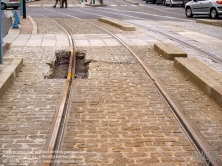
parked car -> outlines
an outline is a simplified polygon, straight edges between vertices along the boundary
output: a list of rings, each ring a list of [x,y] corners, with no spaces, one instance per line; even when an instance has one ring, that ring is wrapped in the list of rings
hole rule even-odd
[[[186,3],[190,2],[190,0],[183,0],[183,8],[185,8]]]
[[[152,2],[150,3],[154,4],[156,3],[156,0],[146,0],[146,3]]]
[[[1,0],[1,10],[4,10],[8,8],[18,9],[20,6],[20,0]]]
[[[185,13],[187,17],[193,17],[193,15],[208,15],[212,18],[218,18],[220,14],[221,16],[222,14],[222,0],[193,0],[189,2],[188,2],[185,7]]]
[[[165,0],[156,0],[156,4],[158,5],[161,4],[165,5]]]
[[[178,5],[182,6],[183,4],[183,0],[165,0],[165,6],[171,5],[169,6],[173,7],[174,5]]]

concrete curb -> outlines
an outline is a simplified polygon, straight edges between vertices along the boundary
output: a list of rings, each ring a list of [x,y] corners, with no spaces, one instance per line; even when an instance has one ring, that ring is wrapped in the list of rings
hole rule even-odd
[[[194,58],[175,58],[174,61],[174,66],[183,73],[195,84],[211,98],[219,105],[222,107],[222,85],[219,83],[222,82],[222,75],[203,63],[198,60]]]
[[[175,57],[187,57],[187,54],[186,53],[175,46],[169,43],[157,43],[159,44],[154,44],[154,50],[160,54],[166,59],[170,60],[174,60]]]
[[[11,26],[8,32],[8,34],[12,34],[16,35],[14,34],[19,35],[20,34],[20,30],[22,26],[22,19],[21,20],[20,18],[21,22],[19,25],[18,23],[19,28],[12,28]],[[32,25],[32,35],[38,34],[37,33],[37,26],[36,22],[31,18],[33,17],[27,16],[27,18],[31,21]],[[12,22],[14,22],[14,17],[12,17]]]
[[[32,35],[38,34],[37,33],[37,25],[35,21],[33,20],[31,16],[28,16],[28,17],[32,24],[33,29],[32,30]]]
[[[131,3],[135,5],[140,5],[140,3],[135,2],[128,0],[123,0],[130,3]]]
[[[122,22],[124,21],[121,22],[118,20],[112,18],[108,18],[102,17],[98,19],[98,20],[102,22],[107,23],[114,26],[126,31],[135,31],[136,29],[135,27],[127,23]]]
[[[217,20],[203,19],[197,19],[196,22],[197,23],[210,24],[208,25],[218,26],[222,27],[222,20]]]
[[[13,82],[16,76],[17,76],[23,65],[23,59],[21,58],[14,58],[7,67],[3,69],[3,70],[0,74],[0,98],[2,97],[11,85]]]
[[[9,50],[10,46],[10,44],[8,43],[3,43],[3,53],[8,50]]]
[[[87,6],[97,7],[106,6],[106,4],[84,4]]]

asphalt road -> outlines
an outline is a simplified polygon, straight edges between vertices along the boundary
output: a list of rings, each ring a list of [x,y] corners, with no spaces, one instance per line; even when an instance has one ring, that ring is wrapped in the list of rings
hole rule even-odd
[[[55,8],[56,9],[49,7],[48,9],[36,7],[37,8],[27,8],[27,15],[34,17],[43,17],[37,13],[40,13],[47,16],[53,18],[59,18],[70,17],[68,16],[62,15],[57,12],[59,12],[81,18],[86,19],[98,19],[98,17],[106,16],[124,20],[145,20],[168,21],[193,21],[198,18],[210,18],[207,16],[200,16],[192,18],[186,18],[184,8],[178,6],[170,7],[166,7],[162,5],[150,4],[146,4],[146,2],[142,0],[131,0],[131,1],[140,3],[140,5],[136,5],[128,2],[124,0],[104,0],[107,6],[103,7],[98,7],[94,8],[90,7],[83,8],[85,7],[77,8],[79,7],[65,9]],[[7,34],[8,30],[11,25],[11,19],[6,18],[4,14],[2,14],[3,24],[3,38]],[[219,18],[222,19],[222,17]]]
[[[3,39],[7,34],[9,29],[12,24],[12,22],[11,18],[7,18],[5,15],[3,10],[1,10],[2,18],[2,31]]]
[[[55,9],[51,8],[47,8],[54,11],[63,12],[63,13],[84,19],[96,19],[99,17],[103,16],[112,17],[117,19],[130,20],[144,20],[169,21],[193,21],[198,18],[210,18],[207,16],[200,16],[192,18],[187,18],[185,15],[185,9],[179,6],[170,7],[166,7],[162,5],[150,4],[146,4],[146,2],[142,0],[131,0],[131,1],[140,3],[140,5],[136,5],[127,1],[123,0],[104,0],[107,6],[103,7],[98,7],[94,8],[92,7],[71,8],[63,9],[57,8]],[[31,16],[36,17],[43,17],[37,14],[40,13],[49,16],[47,17],[52,17],[56,18],[65,17],[64,15],[47,10],[43,8],[31,8],[28,12]],[[38,12],[38,13],[32,12],[34,11]]]

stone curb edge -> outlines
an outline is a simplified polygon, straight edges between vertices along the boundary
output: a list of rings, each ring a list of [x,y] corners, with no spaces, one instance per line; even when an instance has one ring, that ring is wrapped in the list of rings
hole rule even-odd
[[[220,19],[219,21],[215,20],[207,20],[201,19],[197,19],[196,22],[197,23],[210,24],[208,25],[218,26],[222,27],[222,22]]]
[[[220,106],[222,107],[222,87],[220,84],[216,79],[222,80],[222,75],[216,71],[212,69],[208,66],[202,62],[195,58],[183,58],[179,57],[174,59],[174,65],[177,69],[183,73],[195,84],[204,92],[211,98]],[[214,76],[215,77],[210,77],[210,75]]]
[[[33,20],[31,16],[28,16],[29,20],[31,21],[33,29],[32,27],[32,35],[33,35],[37,34],[37,25],[35,21]]]
[[[31,21],[32,25],[32,35],[38,34],[37,33],[37,25],[35,21],[33,20],[31,16],[27,16],[27,18]],[[21,27],[23,26],[21,24],[23,23],[20,23],[19,26],[19,28],[13,29],[11,26],[8,32],[8,34],[15,34],[19,35]],[[14,22],[14,17],[12,17],[12,22]],[[22,22],[22,20],[20,21]]]
[[[137,29],[135,27],[127,23],[124,25],[123,26],[123,22],[120,23],[122,24],[118,23],[117,19],[115,22],[115,19],[108,18],[102,17],[101,17],[97,19],[99,20],[97,21],[100,21],[114,26],[126,31],[134,31]]]
[[[13,82],[16,76],[17,76],[23,65],[23,59],[21,58],[13,58],[13,59],[7,67],[3,69],[3,70],[0,75],[0,98],[2,97],[11,85]]]
[[[8,50],[9,50],[10,46],[10,44],[8,43],[3,43],[3,53]]]
[[[170,60],[174,60],[175,57],[187,57],[187,53],[185,53],[185,52],[181,50],[177,47],[169,43],[157,43],[155,44],[154,45],[154,50],[164,57],[166,59]]]

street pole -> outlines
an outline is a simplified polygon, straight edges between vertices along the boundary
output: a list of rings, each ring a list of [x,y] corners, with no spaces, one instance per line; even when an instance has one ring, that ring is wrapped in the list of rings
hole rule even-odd
[[[26,17],[26,0],[22,0],[23,2],[23,19],[27,18]]]
[[[3,52],[2,41],[3,43],[2,34],[2,9],[0,12],[0,64],[4,63],[3,62]],[[1,6],[1,0],[0,1],[0,8]]]
[[[23,0],[20,0],[20,16],[23,16]]]

